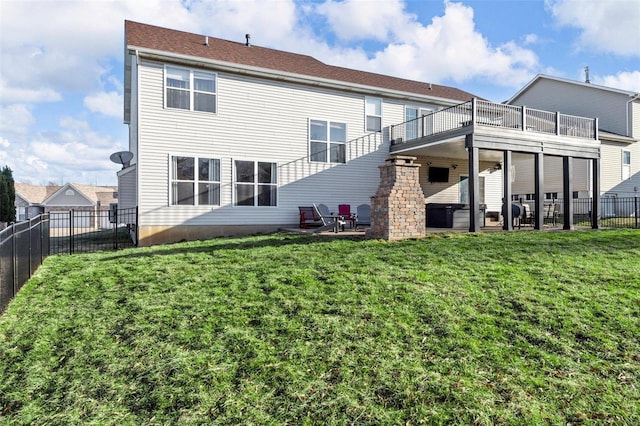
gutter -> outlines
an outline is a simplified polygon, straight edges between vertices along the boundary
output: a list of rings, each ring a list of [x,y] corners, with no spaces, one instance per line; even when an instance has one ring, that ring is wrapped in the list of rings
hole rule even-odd
[[[273,80],[295,83],[311,86],[327,88],[356,93],[417,102],[430,102],[448,106],[463,103],[464,101],[418,94],[377,87],[345,82],[300,74],[271,70],[252,66],[173,53],[168,54],[164,51],[133,46],[128,46],[130,53],[136,52],[136,56],[162,62],[169,62],[191,66],[195,66],[255,77],[266,78]]]

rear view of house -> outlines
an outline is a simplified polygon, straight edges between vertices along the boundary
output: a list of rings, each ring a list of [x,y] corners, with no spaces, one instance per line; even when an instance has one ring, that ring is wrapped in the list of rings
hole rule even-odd
[[[134,154],[131,165],[119,172],[120,207],[139,206],[139,238],[142,245],[174,240],[275,230],[284,225],[298,223],[298,206],[321,202],[336,210],[339,203],[368,204],[379,183],[379,167],[389,154],[389,124],[404,122],[406,117],[448,107],[471,99],[472,95],[461,90],[326,65],[312,57],[126,21],[125,119],[130,131],[130,149]]]
[[[271,231],[299,223],[299,207],[323,203],[336,212],[339,204],[361,205],[370,203],[380,182],[380,168],[391,154],[414,157],[419,171],[419,185],[432,212],[458,209],[456,225],[474,231],[480,230],[482,213],[503,211],[503,198],[511,199],[511,153],[520,150],[538,155],[541,170],[544,152],[567,157],[582,157],[598,168],[599,143],[594,118],[569,118],[583,129],[571,135],[556,127],[555,117],[530,117],[520,109],[478,100],[470,93],[454,88],[327,65],[311,57],[252,45],[248,39],[237,42],[126,21],[124,122],[129,126],[129,149],[134,157],[118,172],[120,208],[138,207],[138,237],[141,245],[207,237]],[[529,131],[534,120],[542,130]],[[511,227],[510,215],[505,221],[505,230]],[[536,195],[545,189],[538,184]]]

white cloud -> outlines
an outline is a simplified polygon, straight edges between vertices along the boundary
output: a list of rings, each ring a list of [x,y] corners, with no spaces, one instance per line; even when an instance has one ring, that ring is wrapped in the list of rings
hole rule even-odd
[[[610,0],[590,1],[568,0],[548,0],[547,3],[559,25],[577,28],[580,32],[578,47],[584,50],[593,49],[600,52],[608,52],[625,56],[640,56],[640,5],[637,0]]]
[[[512,41],[501,45],[493,46],[475,27],[473,9],[460,3],[446,2],[443,16],[435,16],[428,25],[415,24],[403,27],[411,31],[393,34],[397,40],[360,66],[374,71],[418,80],[437,82],[448,80],[463,82],[472,79],[490,80],[493,84],[515,87],[529,81],[538,65],[538,58],[534,52],[519,45]],[[409,15],[405,15],[404,20],[409,23],[413,18]]]
[[[0,138],[0,147],[3,148],[9,148],[10,144],[9,140],[4,138]]]
[[[123,114],[123,105],[124,103],[123,96],[115,92],[100,92],[85,97],[84,104],[90,111],[97,112],[111,117],[120,118]]]
[[[632,91],[640,93],[640,70],[627,72],[620,72],[615,75],[598,76],[594,77],[593,82],[597,84],[629,91]]]
[[[26,105],[18,104],[14,104],[0,108],[0,131],[3,134],[26,134],[35,121],[30,109]]]
[[[336,35],[340,38],[346,40],[355,40],[370,39],[384,41],[393,40],[398,32],[405,33],[415,31],[419,25],[416,21],[417,16],[404,12],[404,2],[399,0],[391,0],[376,2],[373,8],[371,2],[364,2],[356,0],[347,0],[340,2],[328,0],[316,7],[318,13],[325,16]]]

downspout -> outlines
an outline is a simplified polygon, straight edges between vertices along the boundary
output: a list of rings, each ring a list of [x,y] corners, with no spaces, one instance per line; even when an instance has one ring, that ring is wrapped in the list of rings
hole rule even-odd
[[[630,104],[634,101],[640,99],[640,93],[636,93],[631,95],[630,94],[630,99],[626,104],[626,130],[627,132],[626,136],[631,137],[632,137],[631,133],[630,124]]]

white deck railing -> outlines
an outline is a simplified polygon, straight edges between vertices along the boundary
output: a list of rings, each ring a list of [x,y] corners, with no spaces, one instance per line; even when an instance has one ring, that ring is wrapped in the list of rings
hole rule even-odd
[[[402,143],[470,126],[489,126],[497,128],[514,129],[526,132],[532,132],[597,140],[597,119],[581,117],[511,105],[498,104],[474,99],[474,100],[457,105],[395,125],[391,126],[391,140],[393,144]]]

